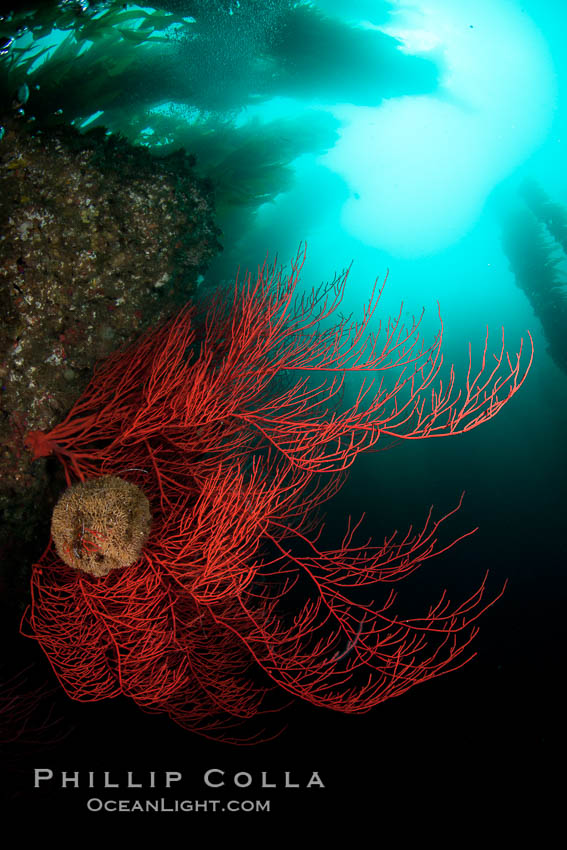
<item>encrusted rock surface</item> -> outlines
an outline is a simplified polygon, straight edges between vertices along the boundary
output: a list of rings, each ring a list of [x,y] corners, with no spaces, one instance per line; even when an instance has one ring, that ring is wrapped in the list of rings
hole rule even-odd
[[[0,439],[0,555],[4,564],[0,576],[5,592],[17,591],[18,576],[47,540],[51,508],[60,487],[49,470],[49,461],[33,462],[22,441],[27,430],[46,430],[62,419],[89,381],[95,364],[187,300],[211,258],[220,250],[209,185],[193,173],[194,158],[181,151],[162,159],[100,130],[84,135],[69,127],[34,132],[22,121],[10,115],[0,122],[6,130],[0,144],[0,388],[1,398]]]

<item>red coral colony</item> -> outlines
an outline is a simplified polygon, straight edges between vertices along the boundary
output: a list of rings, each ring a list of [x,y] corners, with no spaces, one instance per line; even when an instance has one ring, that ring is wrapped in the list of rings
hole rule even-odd
[[[276,265],[259,268],[257,279],[236,280],[232,294],[214,297],[206,314],[191,306],[104,362],[66,419],[50,432],[29,432],[26,443],[36,458],[54,453],[64,466],[68,485],[106,477],[128,481],[152,511],[134,555],[98,572],[91,564],[104,559],[109,539],[115,548],[114,509],[96,515],[80,508],[66,544],[51,543],[32,574],[32,602],[21,627],[39,641],[66,693],[75,700],[90,702],[126,694],[146,711],[165,712],[181,726],[209,737],[239,742],[256,740],[261,733],[244,731],[248,720],[295,696],[316,705],[346,712],[363,712],[413,686],[464,665],[479,615],[496,600],[485,601],[485,580],[472,596],[453,608],[444,596],[420,618],[400,620],[392,611],[395,593],[387,592],[379,605],[367,601],[381,583],[397,582],[440,551],[435,534],[441,522],[430,515],[422,531],[386,538],[383,545],[358,545],[350,517],[339,549],[320,549],[319,507],[337,493],[353,460],[385,435],[413,439],[464,433],[492,418],[523,384],[534,354],[509,356],[503,347],[489,362],[487,338],[478,374],[469,366],[464,390],[456,391],[453,368],[446,385],[439,380],[443,326],[429,348],[420,340],[420,318],[404,328],[400,314],[372,334],[368,328],[384,288],[376,285],[360,322],[345,318],[322,325],[340,306],[349,271],[307,296],[294,296],[306,254],[301,248],[286,277]],[[342,407],[346,373],[363,375],[353,406]]]

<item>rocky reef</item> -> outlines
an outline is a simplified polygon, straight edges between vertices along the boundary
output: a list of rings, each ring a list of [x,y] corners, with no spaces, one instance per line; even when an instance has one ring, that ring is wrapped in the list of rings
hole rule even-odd
[[[190,297],[212,257],[220,250],[210,184],[194,174],[194,158],[182,150],[160,158],[100,128],[84,135],[68,125],[37,130],[12,113],[0,120],[4,133],[0,143],[0,378],[1,396],[0,441],[1,583],[6,597],[15,599],[29,564],[47,538],[50,511],[60,487],[42,461],[33,463],[22,438],[29,429],[48,429],[63,418],[90,379],[96,363],[136,337],[145,328],[161,319]]]

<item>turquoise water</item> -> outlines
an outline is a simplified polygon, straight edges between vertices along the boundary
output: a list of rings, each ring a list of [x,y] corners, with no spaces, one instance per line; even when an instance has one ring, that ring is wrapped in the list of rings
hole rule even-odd
[[[477,533],[412,577],[400,590],[400,604],[432,603],[446,586],[452,599],[474,592],[487,569],[494,594],[509,580],[506,595],[481,619],[475,661],[465,669],[377,708],[369,718],[316,717],[306,709],[286,734],[286,743],[265,750],[267,762],[311,770],[314,762],[326,764],[333,798],[344,796],[363,810],[369,803],[368,763],[352,743],[387,761],[389,770],[419,771],[432,745],[448,760],[454,751],[479,750],[488,777],[495,763],[511,766],[513,753],[545,758],[555,742],[553,716],[565,586],[566,372],[561,368],[567,335],[557,323],[564,310],[567,265],[564,250],[540,219],[530,218],[554,267],[554,287],[544,287],[547,266],[523,267],[504,250],[503,233],[510,216],[530,213],[520,187],[529,178],[560,208],[567,209],[565,103],[567,10],[564,3],[541,0],[431,0],[408,3],[317,0],[302,14],[285,2],[227,4],[207,18],[200,3],[155,3],[176,18],[140,31],[154,7],[117,24],[68,50],[57,86],[50,79],[50,58],[29,65],[29,115],[63,110],[63,119],[86,128],[101,124],[157,151],[183,146],[198,153],[198,170],[216,181],[218,220],[225,249],[204,276],[208,287],[232,278],[237,264],[254,268],[268,253],[289,261],[301,240],[307,242],[306,289],[330,278],[353,261],[343,305],[345,313],[362,309],[376,277],[390,272],[379,315],[425,313],[425,335],[438,329],[437,301],[444,321],[444,357],[456,367],[457,383],[465,378],[469,340],[478,359],[488,325],[492,350],[497,351],[502,325],[511,353],[531,331],[535,348],[534,364],[523,388],[495,419],[471,433],[453,439],[404,442],[390,451],[360,458],[338,500],[330,507],[329,542],[348,516],[366,512],[365,531],[375,539],[423,522],[430,504],[445,513],[466,490],[464,505],[446,533],[454,537],[479,525]],[[88,55],[90,49],[100,51],[91,73],[106,76],[83,90],[70,54]],[[22,63],[36,50],[73,37],[61,29],[34,45],[21,36]],[[199,744],[198,758],[204,763],[219,746]],[[81,741],[81,761],[88,765],[92,744]],[[134,733],[125,733],[124,753],[135,751]],[[172,753],[179,744],[174,732],[163,732]],[[148,767],[159,748],[148,741]],[[554,356],[549,352],[551,327],[556,330]],[[359,777],[349,789],[345,775]],[[378,776],[381,794],[389,785]]]

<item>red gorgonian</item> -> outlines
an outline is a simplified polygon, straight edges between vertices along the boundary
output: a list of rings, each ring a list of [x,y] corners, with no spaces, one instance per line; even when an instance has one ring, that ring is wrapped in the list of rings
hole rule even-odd
[[[413,439],[461,434],[492,418],[523,384],[534,352],[506,354],[503,333],[498,353],[489,359],[487,336],[478,373],[469,366],[462,390],[457,388],[452,367],[445,385],[440,379],[443,325],[429,347],[420,340],[420,318],[405,327],[400,316],[369,331],[383,288],[376,285],[359,323],[343,317],[330,324],[342,300],[348,271],[308,295],[294,295],[306,254],[300,249],[287,276],[275,265],[260,268],[256,279],[236,280],[231,294],[217,294],[205,313],[192,306],[103,363],[67,418],[48,433],[29,432],[25,441],[36,458],[54,453],[63,464],[68,485],[113,475],[137,486],[149,502],[152,526],[136,560],[100,575],[79,568],[104,557],[112,533],[103,520],[81,512],[66,546],[71,566],[60,558],[52,541],[32,573],[32,600],[22,627],[40,642],[68,696],[88,702],[126,694],[146,711],[167,712],[178,724],[209,737],[249,743],[263,734],[246,727],[259,713],[275,710],[278,693],[344,712],[363,712],[413,686],[464,665],[479,615],[496,600],[485,600],[485,580],[472,596],[454,607],[443,596],[420,618],[400,620],[393,612],[395,593],[387,589],[377,604],[380,587],[402,579],[441,551],[437,543],[438,521],[430,513],[422,531],[387,537],[381,545],[354,542],[359,524],[346,521],[343,540],[335,550],[320,547],[322,505],[337,493],[353,460],[385,435]],[[344,403],[345,375],[360,373],[360,388],[352,404]]]

